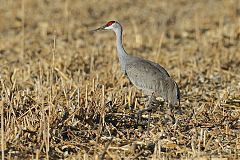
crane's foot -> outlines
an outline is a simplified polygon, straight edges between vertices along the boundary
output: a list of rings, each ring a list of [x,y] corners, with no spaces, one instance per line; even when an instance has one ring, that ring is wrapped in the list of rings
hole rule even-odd
[[[150,123],[151,115],[152,108],[148,109],[150,108],[146,108],[146,109],[141,110],[136,114],[138,115],[137,120],[137,125],[140,125],[141,121],[141,119],[142,113],[147,111],[148,112],[148,116],[147,129],[147,134],[149,134],[150,127]]]
[[[155,98],[152,94],[151,96],[148,96],[148,100],[149,99],[147,103],[146,104],[146,108],[139,111],[138,110],[137,117],[137,124],[138,126],[141,122],[142,115],[144,112],[148,112],[148,116],[147,131],[148,135],[149,133],[150,125],[151,113],[153,109],[157,107],[156,102],[156,96]]]
[[[148,108],[143,109],[139,111],[138,110],[137,117],[137,124],[139,125],[141,123],[142,119],[142,115],[144,112],[148,112],[148,128],[150,126],[150,122],[151,114],[152,110],[157,106],[151,106],[153,105],[149,106]]]

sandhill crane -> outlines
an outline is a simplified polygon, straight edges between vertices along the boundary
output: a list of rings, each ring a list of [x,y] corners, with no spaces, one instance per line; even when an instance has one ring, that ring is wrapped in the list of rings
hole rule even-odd
[[[117,50],[121,68],[121,70],[137,88],[143,91],[143,93],[149,97],[149,101],[146,104],[145,109],[138,111],[138,119],[142,114],[143,112],[147,111],[149,112],[148,121],[148,128],[149,130],[150,111],[155,107],[151,103],[158,97],[162,97],[166,101],[167,101],[169,106],[174,106],[178,101],[180,106],[180,92],[177,83],[172,79],[168,73],[163,67],[158,64],[148,60],[143,59],[139,57],[132,56],[127,54],[123,47],[122,42],[122,26],[116,21],[109,21],[108,23],[101,27],[92,31],[108,30],[112,30],[116,33],[116,38]]]

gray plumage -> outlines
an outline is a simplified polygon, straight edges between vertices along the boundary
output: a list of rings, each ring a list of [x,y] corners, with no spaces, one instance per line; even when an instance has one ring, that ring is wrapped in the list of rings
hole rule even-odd
[[[174,106],[178,100],[179,91],[176,83],[168,74],[164,72],[166,70],[160,70],[159,68],[148,62],[143,59],[141,59],[134,57],[128,57],[127,61],[126,62],[126,74],[130,80],[138,89],[142,90],[145,95],[153,95],[157,97],[161,96],[161,97],[171,105]]]
[[[106,30],[112,30],[115,32],[116,36],[117,50],[121,68],[121,70],[138,89],[142,90],[144,94],[149,95],[147,96],[162,97],[166,102],[167,100],[168,104],[174,106],[178,101],[180,104],[180,92],[177,83],[172,79],[168,73],[163,67],[158,64],[148,60],[133,56],[127,54],[122,45],[122,28],[120,24],[118,22],[114,21],[109,21],[107,24],[93,31]]]

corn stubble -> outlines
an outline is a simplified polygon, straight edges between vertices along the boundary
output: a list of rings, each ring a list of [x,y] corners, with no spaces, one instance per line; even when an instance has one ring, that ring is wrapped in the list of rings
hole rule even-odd
[[[73,159],[118,159],[122,158],[135,159],[139,158],[166,159],[227,159],[237,159],[240,155],[240,75],[240,21],[240,5],[238,1],[200,1],[196,2],[183,0],[163,1],[140,1],[136,3],[129,1],[120,1],[113,4],[103,1],[96,6],[94,2],[82,1],[37,1],[23,0],[21,1],[4,1],[0,7],[0,87],[1,125],[1,157],[8,159],[18,158],[37,159],[43,158],[50,159],[68,158]],[[124,45],[129,54],[137,55],[161,64],[173,75],[179,85],[182,95],[180,108],[174,108],[176,123],[172,124],[170,119],[167,115],[167,104],[161,103],[161,107],[152,112],[149,136],[146,133],[147,115],[143,115],[143,124],[137,126],[135,113],[144,107],[144,99],[141,92],[134,88],[125,77],[121,74],[116,53],[114,36],[111,32],[93,35],[88,31],[109,20],[117,18],[124,26]]]

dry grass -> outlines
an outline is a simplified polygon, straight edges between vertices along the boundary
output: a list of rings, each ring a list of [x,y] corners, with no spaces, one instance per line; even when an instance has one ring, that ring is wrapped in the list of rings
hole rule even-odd
[[[42,158],[51,159],[67,158],[72,159],[96,159],[100,158],[113,159],[140,159],[144,158],[159,159],[202,159],[221,158],[238,159],[240,155],[240,12],[240,4],[238,0],[203,0],[199,1],[177,0],[130,1],[126,0],[118,1],[100,1],[60,0],[56,1],[28,0],[14,1],[1,1],[0,10],[0,87],[1,125],[1,157],[8,159],[38,159]],[[146,135],[146,116],[141,126],[137,126],[134,113],[144,107],[144,103],[138,98],[142,93],[135,89],[121,73],[115,47],[115,38],[113,33],[107,32],[91,34],[88,31],[104,24],[109,20],[118,20],[124,25],[124,45],[128,53],[143,57],[159,63],[166,68],[179,84],[182,94],[181,107],[175,109],[176,124],[172,124],[166,115],[167,111],[166,105],[160,110],[153,112],[150,131],[150,135]]]

